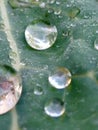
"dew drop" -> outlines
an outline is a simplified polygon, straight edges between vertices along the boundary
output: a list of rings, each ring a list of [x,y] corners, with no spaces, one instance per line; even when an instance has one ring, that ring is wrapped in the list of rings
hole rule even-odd
[[[48,11],[48,13],[53,13],[55,11],[51,8],[49,8]]]
[[[53,99],[45,104],[45,105],[44,109],[46,114],[51,117],[59,117],[64,114],[65,110],[65,106],[63,101],[59,99],[55,98]]]
[[[55,42],[57,37],[57,30],[56,26],[49,25],[44,23],[45,22],[38,22],[33,24],[28,25],[25,31],[25,37],[28,44],[28,45],[37,50],[43,50],[47,49],[52,46]]]
[[[10,51],[9,56],[11,59],[16,59],[14,58],[18,56],[17,55],[16,52]]]
[[[72,7],[74,8],[71,8],[68,15],[72,18],[74,18],[80,13],[80,9],[76,7]]]
[[[94,42],[94,47],[97,51],[98,49],[98,38],[96,38]]]
[[[14,72],[15,71],[11,68],[7,66],[5,67],[1,66],[3,67],[0,66],[0,115],[5,113],[12,109],[16,104],[18,101],[21,95],[22,89],[20,76]]]
[[[41,2],[39,6],[42,8],[45,8],[46,5],[45,2],[42,2],[42,4]]]
[[[96,34],[98,34],[98,30],[96,30]]]
[[[57,10],[55,11],[54,12],[55,15],[60,15],[61,14],[61,10]]]
[[[59,5],[60,5],[60,1],[56,1],[56,4]]]
[[[48,3],[53,4],[54,4],[56,0],[48,0]]]
[[[43,90],[40,86],[36,86],[34,89],[34,94],[37,95],[42,95],[43,94]]]
[[[58,89],[62,89],[68,86],[71,82],[71,75],[70,71],[66,68],[59,68],[58,70],[48,77],[49,83],[54,87]]]

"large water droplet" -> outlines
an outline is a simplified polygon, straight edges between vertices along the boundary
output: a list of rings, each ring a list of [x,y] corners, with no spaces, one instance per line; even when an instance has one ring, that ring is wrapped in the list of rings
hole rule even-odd
[[[44,50],[50,47],[55,43],[57,36],[57,30],[56,26],[48,25],[43,22],[36,22],[38,23],[28,25],[25,31],[25,37],[28,44],[33,48],[39,50]]]
[[[54,87],[58,89],[62,89],[68,86],[71,82],[71,74],[69,70],[65,68],[59,68],[58,70],[51,75],[50,75],[48,79],[50,84]]]
[[[96,38],[94,42],[94,47],[97,51],[98,49],[98,38]]]
[[[12,109],[16,104],[18,101],[21,95],[22,90],[21,81],[19,75],[15,74],[17,73],[13,71],[14,70],[9,67],[0,67],[0,115],[5,113]]]
[[[65,110],[65,107],[64,102],[59,99],[53,98],[55,99],[53,99],[47,103],[45,105],[44,109],[46,114],[51,117],[59,117],[64,114]]]

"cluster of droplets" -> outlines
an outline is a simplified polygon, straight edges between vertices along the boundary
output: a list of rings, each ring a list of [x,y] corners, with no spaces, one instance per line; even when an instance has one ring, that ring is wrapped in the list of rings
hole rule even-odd
[[[50,75],[49,74],[48,80],[49,82],[52,86],[53,87],[57,89],[63,89],[69,86],[71,82],[71,75],[70,71],[66,68],[59,68],[58,70],[54,72]],[[57,98],[53,98],[52,100],[45,104],[45,105],[44,109],[46,114],[51,117],[59,117],[65,113],[65,105],[63,100]]]
[[[37,50],[44,50],[49,48],[55,43],[57,36],[57,30],[56,26],[51,25],[41,21],[37,21],[37,22],[32,23],[29,25],[27,27],[25,31],[25,37],[27,42],[29,46]],[[66,68],[62,68],[64,67],[60,68],[57,71],[53,72],[50,76],[49,74],[48,80],[51,86],[57,89],[63,89],[67,87],[71,82],[71,75],[70,71]],[[52,117],[58,117],[65,113],[65,107],[64,103],[61,99],[55,98],[50,101],[48,102],[50,103],[46,103],[44,109],[46,114]],[[37,95],[42,95],[43,93],[43,91],[41,87],[40,86],[36,86],[34,89],[34,94]]]
[[[38,20],[40,21],[35,21],[28,25],[25,30],[25,38],[28,45],[32,48],[38,50],[45,50],[51,47],[55,43],[57,38],[57,34],[58,34],[56,26],[50,24],[44,21]],[[49,75],[48,80],[51,86],[57,89],[64,89],[70,85],[71,81],[71,75],[70,71],[66,68],[62,68],[64,67],[60,68],[56,71]],[[64,114],[65,112],[65,105],[63,100],[57,98],[53,98],[52,100],[45,104],[44,109],[46,114],[51,117],[58,117]],[[43,93],[43,89],[39,86],[38,86],[34,88],[34,94],[37,95],[42,95]],[[56,10],[50,9],[49,8],[48,13],[53,13],[53,11],[55,15],[60,16],[61,12],[61,10]],[[48,0],[47,3],[52,4],[57,3],[55,4],[60,5],[60,1],[52,0]],[[45,8],[46,4],[46,3],[43,2],[38,5],[42,8]],[[10,56],[11,59],[16,56],[14,53],[11,53]],[[75,9],[74,14],[71,14],[72,17],[77,14],[78,11],[76,10]],[[25,0],[25,2],[29,2],[31,1]],[[36,0],[36,2],[38,2],[40,1]],[[19,1],[23,2],[22,0]],[[16,103],[17,102],[13,103],[16,104]],[[13,85],[12,87],[14,87]]]

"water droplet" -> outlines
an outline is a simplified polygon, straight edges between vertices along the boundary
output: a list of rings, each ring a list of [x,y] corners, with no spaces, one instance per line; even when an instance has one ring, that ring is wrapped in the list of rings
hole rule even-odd
[[[51,8],[49,8],[48,11],[48,13],[53,13],[55,11]]]
[[[11,59],[16,59],[14,58],[18,56],[17,55],[16,52],[10,51],[9,56]]]
[[[56,1],[56,4],[59,5],[60,5],[60,1]]]
[[[71,82],[71,74],[69,70],[65,68],[60,68],[55,72],[53,73],[55,74],[50,75],[48,78],[50,84],[54,87],[58,89],[62,89],[68,86]]]
[[[21,80],[18,74],[15,73],[13,69],[7,66],[5,67],[1,66],[3,67],[0,67],[0,115],[5,113],[12,109],[16,104],[18,101],[21,95],[22,90],[21,81]]]
[[[69,14],[68,14],[71,18],[75,18],[80,12],[80,9],[76,7],[74,7],[69,10]]]
[[[62,19],[60,18],[64,17],[62,15],[58,15],[58,18]]]
[[[43,94],[43,90],[40,86],[36,86],[34,89],[34,94],[37,95],[42,95]]]
[[[41,2],[39,6],[42,8],[45,8],[46,5],[45,2],[42,2],[42,4]]]
[[[94,47],[97,51],[98,49],[98,38],[96,38],[94,42]]]
[[[50,4],[54,4],[56,0],[48,0],[47,2]]]
[[[33,48],[37,50],[43,50],[47,49],[52,46],[55,42],[57,37],[57,30],[56,26],[48,25],[43,22],[36,22],[38,23],[28,25],[25,31],[25,37],[28,44]]]
[[[65,107],[64,102],[59,99],[55,98],[53,99],[47,103],[45,105],[44,109],[46,114],[51,117],[59,117],[64,114],[65,110]]]
[[[3,30],[5,26],[3,22],[0,22],[0,30]]]
[[[32,0],[9,0],[9,4],[14,8],[25,7],[33,7],[38,4],[37,3],[37,2]]]
[[[22,2],[28,2],[28,0],[17,0],[15,1]]]
[[[22,66],[22,67],[26,65],[26,64],[22,62],[21,61],[20,66]]]
[[[55,11],[54,12],[55,15],[60,15],[61,14],[61,10],[57,10]]]

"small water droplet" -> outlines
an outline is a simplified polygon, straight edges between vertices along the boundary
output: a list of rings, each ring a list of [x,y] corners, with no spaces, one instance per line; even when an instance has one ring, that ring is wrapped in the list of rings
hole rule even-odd
[[[21,61],[20,66],[25,66],[26,64],[22,62]]]
[[[98,34],[98,30],[96,30],[96,34]]]
[[[45,2],[42,2],[42,4],[41,2],[39,6],[42,8],[45,8],[46,5]]]
[[[12,68],[8,67],[0,67],[0,115],[5,113],[12,109],[16,104],[18,101],[21,95],[22,89],[21,83],[20,76],[15,73],[17,72],[14,72]]]
[[[3,30],[5,26],[3,22],[0,22],[0,30]]]
[[[51,8],[49,8],[48,11],[48,13],[53,13],[55,11]]]
[[[48,78],[50,84],[54,87],[58,89],[62,89],[68,86],[71,82],[71,74],[69,70],[65,68],[60,68],[55,72],[53,73],[55,74],[50,75]]]
[[[69,10],[69,14],[68,14],[71,18],[75,18],[80,12],[80,9],[76,7],[74,7]]]
[[[56,26],[48,25],[43,22],[36,22],[38,23],[28,25],[25,31],[25,37],[28,44],[33,48],[37,50],[43,50],[47,49],[52,46],[55,42],[57,37],[57,30]]]
[[[94,47],[97,51],[98,49],[98,38],[96,38],[94,42]]]
[[[62,19],[60,18],[64,17],[60,14],[59,16],[58,14],[58,18]]]
[[[34,89],[34,94],[37,95],[42,95],[43,94],[43,90],[40,86],[36,86]]]
[[[56,1],[56,4],[59,5],[60,5],[60,1]]]
[[[16,57],[17,57],[17,56],[16,52],[10,51],[9,56],[12,60],[13,59]]]
[[[55,11],[54,12],[55,15],[60,15],[61,14],[61,10],[57,10]]]
[[[56,0],[48,0],[47,2],[50,4],[54,4]]]
[[[65,106],[63,101],[59,99],[55,98],[53,99],[45,104],[45,105],[44,109],[46,114],[51,117],[59,117],[64,114],[65,110]]]

